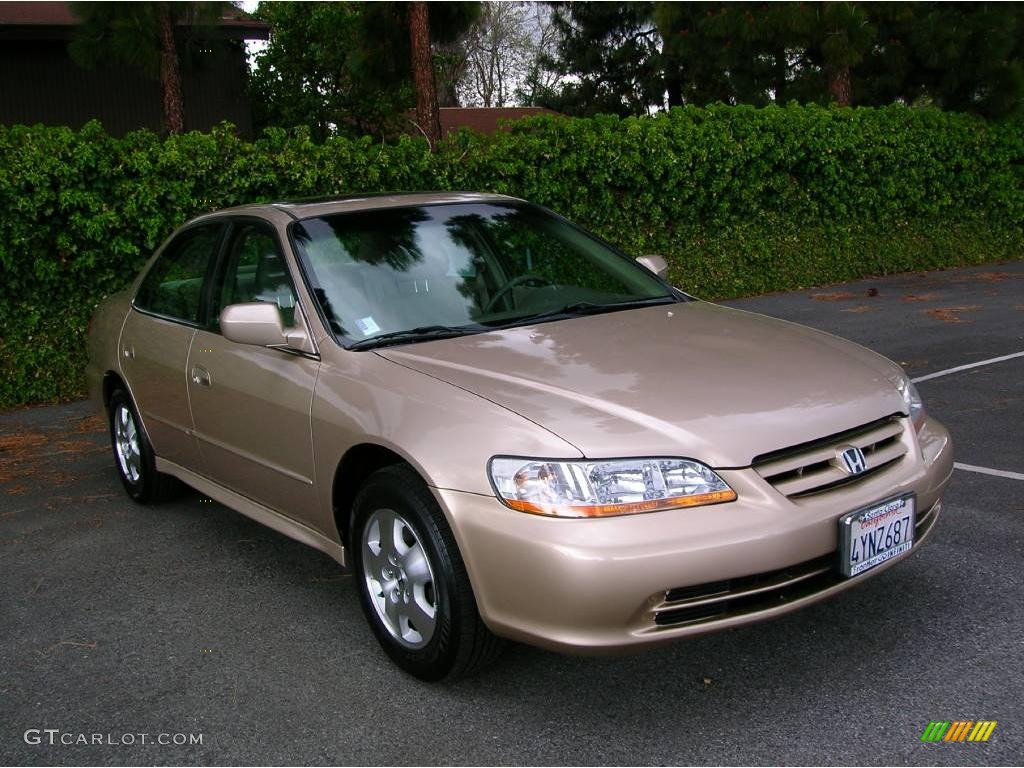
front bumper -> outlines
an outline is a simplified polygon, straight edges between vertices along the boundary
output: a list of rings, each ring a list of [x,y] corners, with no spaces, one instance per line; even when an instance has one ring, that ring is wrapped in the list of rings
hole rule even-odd
[[[952,448],[947,430],[929,417],[916,437],[908,436],[914,447],[893,471],[793,503],[750,470],[716,470],[738,494],[738,500],[727,504],[601,519],[555,519],[512,511],[490,496],[438,489],[434,491],[451,522],[473,586],[481,616],[495,634],[558,651],[591,654],[614,653],[774,617],[835,594],[877,574],[914,552],[936,523],[941,507],[941,496],[952,474]],[[910,491],[917,495],[918,524],[914,549],[849,580],[838,576],[838,518],[843,514]]]

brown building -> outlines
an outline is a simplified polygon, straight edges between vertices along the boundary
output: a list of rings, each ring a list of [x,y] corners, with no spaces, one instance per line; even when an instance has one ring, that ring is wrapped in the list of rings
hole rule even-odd
[[[476,107],[443,107],[439,109],[442,135],[446,135],[463,127],[487,134],[491,134],[500,129],[503,122],[539,115],[559,115],[562,114],[542,107],[496,107],[492,108]]]
[[[0,2],[0,125],[27,124],[65,125],[77,129],[91,119],[99,119],[108,132],[117,136],[139,128],[163,131],[163,114],[159,81],[117,61],[90,69],[75,64],[67,50],[79,23],[65,2]],[[252,131],[251,111],[247,95],[247,68],[244,40],[269,38],[269,26],[231,7],[215,25],[198,29],[179,28],[179,56],[181,61],[185,130],[207,130],[224,120],[234,123],[244,136]]]

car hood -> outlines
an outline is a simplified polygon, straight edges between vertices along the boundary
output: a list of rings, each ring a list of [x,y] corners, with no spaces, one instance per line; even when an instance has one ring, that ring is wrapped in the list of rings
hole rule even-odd
[[[749,466],[755,456],[847,430],[906,409],[895,385],[902,373],[894,363],[856,344],[799,325],[704,302],[692,302],[607,313],[378,350],[383,357],[455,385],[505,407],[557,434],[590,458],[667,454],[695,458],[719,468]],[[496,452],[516,453],[515,445],[503,446],[496,435]]]

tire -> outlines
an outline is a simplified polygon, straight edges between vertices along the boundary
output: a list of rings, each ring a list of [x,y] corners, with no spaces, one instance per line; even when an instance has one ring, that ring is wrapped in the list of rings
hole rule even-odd
[[[352,534],[353,570],[357,581],[361,606],[376,638],[390,658],[406,672],[424,681],[450,680],[473,674],[497,657],[504,643],[490,632],[480,618],[464,564],[444,515],[419,475],[407,465],[395,465],[377,471],[365,481],[354,502]]]
[[[173,477],[156,471],[155,455],[139,419],[137,411],[130,397],[124,390],[119,388],[112,393],[109,402],[108,417],[112,448],[118,473],[126,491],[133,500],[140,503],[151,503],[169,500],[181,491],[180,481]]]

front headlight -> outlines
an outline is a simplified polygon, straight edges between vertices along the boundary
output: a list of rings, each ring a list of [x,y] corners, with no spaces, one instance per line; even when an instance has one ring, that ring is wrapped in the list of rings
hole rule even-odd
[[[604,517],[726,502],[736,500],[736,494],[711,468],[691,460],[663,457],[605,460],[556,461],[510,457],[494,457],[489,463],[489,473],[498,498],[512,509],[529,513],[561,517]]]
[[[925,413],[922,399],[915,385],[907,378],[903,378],[898,387],[907,407],[911,420],[916,428],[920,428]]]

